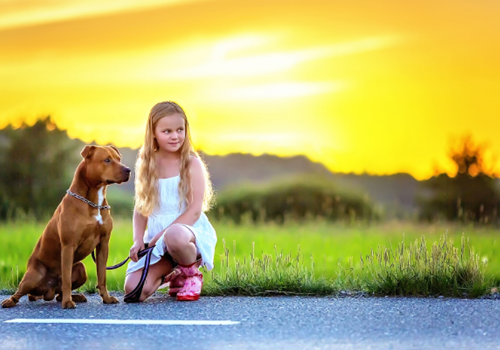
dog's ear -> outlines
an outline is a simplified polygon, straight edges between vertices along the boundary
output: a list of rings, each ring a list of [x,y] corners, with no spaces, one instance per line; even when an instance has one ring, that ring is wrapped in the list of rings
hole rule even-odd
[[[85,146],[81,153],[81,156],[84,158],[90,158],[94,153],[96,148],[97,147],[92,145],[89,145]]]
[[[119,152],[118,148],[112,145],[108,146],[115,150],[120,158],[122,157],[121,153]]]

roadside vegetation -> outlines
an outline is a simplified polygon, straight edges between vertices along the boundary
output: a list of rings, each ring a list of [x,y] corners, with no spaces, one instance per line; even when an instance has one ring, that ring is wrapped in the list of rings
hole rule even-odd
[[[338,176],[304,158],[299,168],[280,168],[284,163],[268,157],[241,158],[235,163],[221,160],[214,169],[219,178],[213,180],[220,188],[214,206],[208,214],[216,229],[219,241],[216,248],[215,269],[205,273],[204,295],[330,295],[349,293],[363,293],[371,295],[389,295],[478,297],[500,286],[500,250],[498,242],[500,222],[500,176],[494,170],[494,162],[485,161],[486,146],[474,143],[471,136],[467,136],[450,149],[449,158],[456,166],[456,174],[441,173],[420,182],[411,198],[406,198],[409,188],[392,179],[391,185],[396,191],[387,198],[388,187],[381,188],[371,175],[365,174],[364,187],[352,187],[345,181],[343,186],[333,180]],[[8,126],[0,131],[0,289],[5,293],[13,292],[25,272],[27,261],[46,224],[66,191],[80,158],[83,141],[71,138],[46,116],[32,125]],[[107,196],[115,222],[111,243],[108,265],[114,265],[127,257],[132,241],[133,180],[121,186],[110,186]],[[108,272],[107,282],[109,290],[122,291],[125,272],[124,268]],[[89,278],[82,291],[95,292],[96,274],[93,260],[89,257],[84,260]],[[136,150],[123,151],[127,164],[131,166],[136,158]],[[228,176],[220,176],[221,169],[240,181],[227,183]],[[389,216],[391,206],[396,208],[397,216]],[[406,220],[391,224],[391,218]],[[242,168],[241,159],[250,164]],[[260,176],[263,169],[267,170],[266,176]]]
[[[498,233],[495,229],[444,225],[386,224],[369,225],[362,223],[333,223],[315,220],[315,222],[253,225],[245,222],[240,226],[230,222],[214,222],[219,238],[216,250],[215,269],[204,273],[205,278],[204,295],[329,295],[357,293],[376,295],[477,297],[489,293],[492,288],[500,285],[500,248],[498,242]],[[0,235],[2,242],[0,249],[0,288],[4,294],[13,292],[25,271],[28,258],[44,227],[41,223],[17,221],[0,225]],[[127,256],[132,240],[131,222],[127,220],[116,220],[111,242],[108,265],[116,264]],[[125,267],[108,272],[107,285],[110,290],[123,291]],[[95,293],[96,275],[94,264],[90,257],[84,260],[90,278],[81,291]]]

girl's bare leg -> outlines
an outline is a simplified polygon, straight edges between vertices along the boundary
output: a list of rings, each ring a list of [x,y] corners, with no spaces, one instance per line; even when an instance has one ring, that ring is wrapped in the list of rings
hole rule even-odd
[[[197,249],[195,243],[195,235],[187,228],[180,224],[174,224],[165,231],[163,238],[169,253],[175,261],[182,265],[189,265],[195,262],[197,258]]]
[[[169,292],[170,295],[176,295],[177,300],[188,301],[194,301],[200,298],[203,282],[203,276],[199,269],[201,262],[196,263],[197,257],[197,249],[195,243],[195,237],[192,231],[183,225],[175,224],[165,230],[164,241],[171,256],[177,262],[182,275],[178,277],[183,279],[182,284],[175,279],[171,281],[172,288]],[[171,290],[175,293],[170,293]]]
[[[160,261],[150,266],[149,270],[139,301],[144,301],[156,291],[163,281],[163,277],[171,272],[173,268],[172,262],[168,259],[162,257]],[[126,276],[124,289],[126,294],[132,292],[136,287],[140,280],[142,275],[143,269],[141,269]]]

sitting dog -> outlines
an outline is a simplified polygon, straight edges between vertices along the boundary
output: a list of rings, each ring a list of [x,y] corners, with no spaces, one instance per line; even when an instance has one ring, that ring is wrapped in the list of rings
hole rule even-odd
[[[75,309],[75,302],[86,302],[84,295],[72,295],[71,291],[83,285],[87,279],[85,267],[81,261],[97,248],[96,262],[98,283],[97,287],[105,304],[119,303],[117,299],[109,295],[106,286],[106,265],[108,257],[109,243],[113,223],[106,200],[106,186],[115,183],[119,184],[129,180],[131,170],[121,163],[121,155],[115,146],[86,146],[81,153],[83,159],[77,168],[70,188],[47,225],[28,261],[27,270],[15,294],[2,302],[2,307],[7,308],[15,306],[21,297],[28,294],[30,302],[42,297],[46,301],[53,300],[57,293],[57,300],[62,302],[62,309]]]

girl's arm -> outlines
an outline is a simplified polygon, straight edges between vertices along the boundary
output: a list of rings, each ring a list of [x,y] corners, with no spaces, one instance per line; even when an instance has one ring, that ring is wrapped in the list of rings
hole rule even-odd
[[[204,196],[205,192],[206,181],[201,161],[196,157],[191,157],[189,164],[189,169],[191,180],[191,192],[187,194],[192,198],[186,209],[171,225],[178,223],[192,226],[201,216]],[[151,246],[159,239],[165,230],[163,230],[154,236],[150,243]]]
[[[129,256],[132,261],[137,262],[139,257],[137,255],[139,251],[144,249],[144,236],[148,218],[142,215],[134,209],[133,220],[133,245],[130,250]]]

